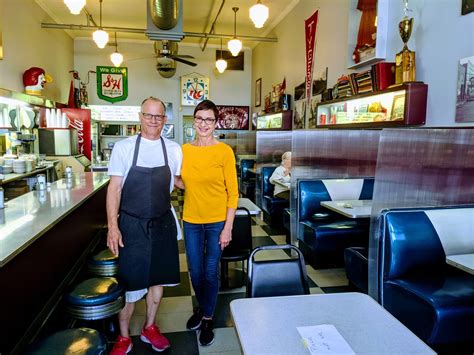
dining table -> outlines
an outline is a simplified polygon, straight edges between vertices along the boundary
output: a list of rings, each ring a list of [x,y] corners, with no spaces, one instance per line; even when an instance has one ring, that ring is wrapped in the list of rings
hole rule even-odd
[[[371,214],[372,206],[372,200],[340,200],[336,201],[321,201],[320,205],[349,218],[370,218]]]

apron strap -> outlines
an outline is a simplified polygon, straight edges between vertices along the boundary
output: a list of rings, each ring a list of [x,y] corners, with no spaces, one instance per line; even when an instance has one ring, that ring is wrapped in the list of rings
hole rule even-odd
[[[141,139],[141,134],[142,133],[138,134],[135,145],[134,154],[133,158],[132,167],[135,167],[136,165],[137,160],[139,151],[139,147]]]
[[[164,141],[162,137],[159,139],[161,139],[163,154],[164,156],[165,166],[168,166],[168,159],[166,147]]]

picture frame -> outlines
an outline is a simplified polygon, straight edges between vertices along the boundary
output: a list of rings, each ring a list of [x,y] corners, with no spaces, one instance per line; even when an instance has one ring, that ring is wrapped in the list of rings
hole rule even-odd
[[[175,138],[174,133],[174,124],[165,124],[163,128],[162,133],[163,137],[167,138],[168,139],[173,139]]]
[[[462,0],[462,4],[461,13],[463,15],[465,15],[469,13],[474,11],[474,0]]]
[[[249,130],[249,106],[236,106],[218,105],[217,108],[219,112],[219,116],[217,120],[216,129],[235,130]]]
[[[261,105],[261,97],[262,83],[262,79],[260,78],[256,80],[255,85],[255,107],[260,107]]]
[[[391,121],[399,120],[403,120],[404,118],[405,104],[405,94],[400,94],[402,95],[396,95],[393,97],[391,113],[390,118]]]

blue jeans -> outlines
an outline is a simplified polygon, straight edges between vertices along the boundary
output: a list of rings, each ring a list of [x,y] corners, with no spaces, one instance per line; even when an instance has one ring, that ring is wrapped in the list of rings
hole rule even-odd
[[[204,313],[204,317],[212,318],[215,309],[219,287],[219,263],[222,252],[219,243],[220,235],[224,226],[224,222],[220,222],[205,224],[194,224],[183,221],[183,227],[185,239],[185,244],[188,263],[192,283],[198,302]]]

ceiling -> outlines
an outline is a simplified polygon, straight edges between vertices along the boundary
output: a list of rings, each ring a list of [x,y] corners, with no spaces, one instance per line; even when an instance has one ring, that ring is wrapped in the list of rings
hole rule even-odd
[[[275,37],[271,31],[300,0],[262,0],[262,3],[269,7],[270,13],[269,18],[262,29],[255,28],[249,17],[249,8],[256,3],[256,0],[183,0],[183,32],[189,32],[208,33],[222,3],[224,4],[215,26],[215,33],[233,35],[234,25],[234,13],[231,7],[238,7],[237,18],[237,37],[241,35],[259,37]],[[149,0],[103,0],[102,7],[102,27],[115,27],[145,29],[147,25],[146,16],[146,7]],[[84,11],[79,15],[72,15],[61,0],[35,0],[56,23],[65,24],[88,25],[87,17]],[[92,16],[97,25],[99,24],[99,0],[87,0],[86,9]],[[145,34],[121,32],[117,32],[118,42],[122,39],[135,40],[148,40]],[[91,37],[93,31],[75,30],[68,30],[69,35],[74,38]],[[189,43],[203,43],[204,39],[192,37],[185,37],[182,42]],[[243,45],[250,47],[256,45],[257,41],[243,40]],[[210,39],[208,44],[220,44],[220,39]]]

